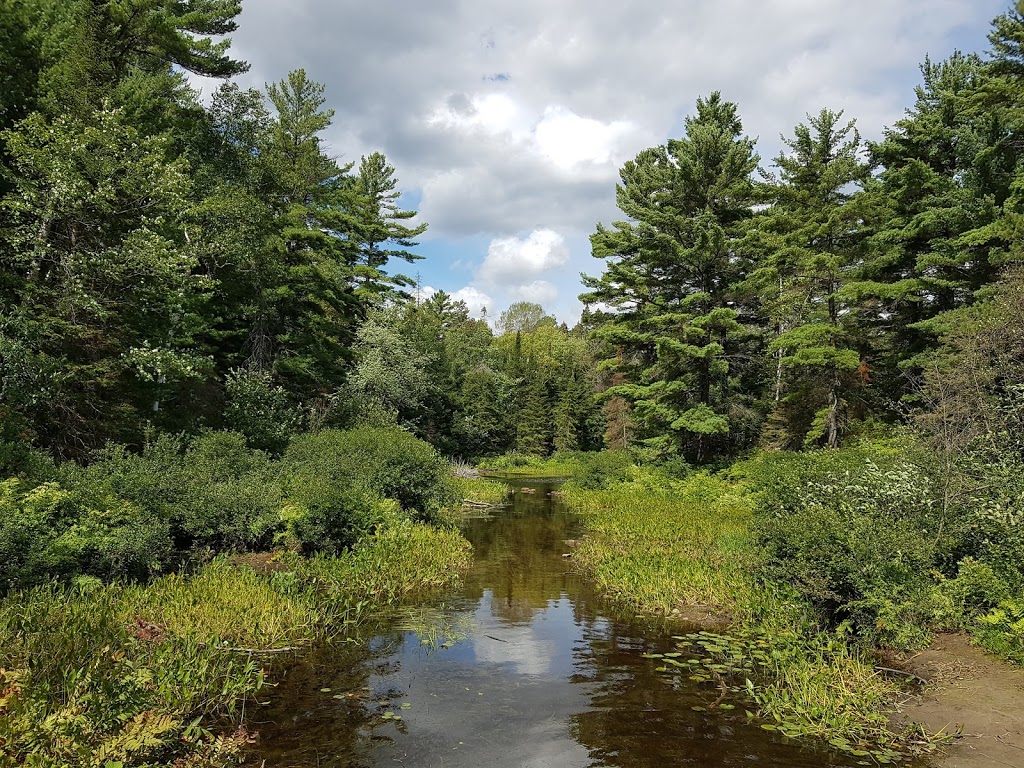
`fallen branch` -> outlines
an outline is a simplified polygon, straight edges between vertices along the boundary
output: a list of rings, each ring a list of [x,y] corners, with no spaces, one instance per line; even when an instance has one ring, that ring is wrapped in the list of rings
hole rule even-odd
[[[919,682],[923,685],[928,685],[928,681],[918,675],[902,670],[877,665],[874,667],[874,671],[887,672],[907,677],[915,680]]]

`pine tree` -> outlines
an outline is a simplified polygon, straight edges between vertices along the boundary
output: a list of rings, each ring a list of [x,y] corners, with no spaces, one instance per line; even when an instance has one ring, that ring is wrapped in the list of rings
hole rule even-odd
[[[587,304],[602,303],[612,308],[596,333],[600,339],[625,350],[620,360],[628,382],[607,389],[604,397],[622,397],[629,401],[648,441],[665,450],[678,450],[701,461],[741,437],[735,408],[741,401],[735,388],[737,355],[746,335],[735,301],[734,286],[744,275],[746,266],[736,249],[742,223],[752,215],[754,192],[751,174],[759,162],[750,139],[744,137],[736,106],[715,93],[697,102],[697,114],[686,119],[686,137],[643,152],[623,167],[616,202],[630,220],[615,223],[613,230],[600,226],[591,239],[594,255],[607,261],[603,276],[583,278],[591,291],[580,298]]]
[[[416,217],[416,211],[402,210],[397,204],[400,194],[396,189],[398,183],[395,177],[395,170],[381,153],[376,152],[361,159],[355,182],[355,236],[361,245],[361,258],[355,269],[357,291],[367,294],[366,299],[373,300],[399,289],[414,286],[416,282],[403,275],[388,275],[384,270],[390,259],[399,259],[410,263],[422,258],[409,250],[417,245],[415,238],[424,233],[428,226],[424,223],[411,227],[402,223]]]
[[[762,313],[770,320],[773,337],[769,346],[775,362],[774,407],[786,424],[784,444],[791,447],[818,440],[829,446],[837,446],[846,420],[847,394],[862,359],[851,323],[855,318],[841,293],[859,259],[864,238],[859,213],[851,201],[857,188],[867,180],[869,168],[858,156],[862,144],[853,122],[841,123],[842,114],[826,109],[796,127],[794,138],[785,140],[787,149],[775,161],[780,177],[770,179],[771,208],[751,222],[752,237],[748,240],[762,253],[747,286],[760,300]]]
[[[972,303],[977,292],[994,278],[1008,246],[999,224],[1002,207],[1011,194],[1017,157],[999,109],[986,108],[983,95],[990,83],[990,70],[978,56],[957,54],[940,63],[925,61],[914,107],[887,132],[882,143],[869,145],[873,161],[884,169],[867,187],[863,218],[875,229],[857,278],[845,292],[862,307],[861,322],[867,332],[879,339],[876,384],[894,400],[912,389],[904,375],[914,357],[935,347],[938,328],[929,327],[929,321],[942,313]]]
[[[552,418],[550,398],[547,383],[541,375],[529,375],[523,390],[523,406],[518,418],[516,430],[516,450],[527,454],[544,456],[550,453],[552,438]]]

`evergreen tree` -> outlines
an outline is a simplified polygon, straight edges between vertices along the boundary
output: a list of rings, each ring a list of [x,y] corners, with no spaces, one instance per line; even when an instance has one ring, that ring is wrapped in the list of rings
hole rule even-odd
[[[601,339],[623,348],[624,354],[610,365],[621,365],[628,382],[607,389],[604,397],[622,397],[631,402],[646,439],[663,450],[678,450],[701,461],[743,437],[742,395],[736,389],[738,355],[747,336],[735,301],[734,288],[747,269],[736,248],[743,222],[751,216],[755,190],[750,176],[758,162],[751,139],[744,137],[736,106],[715,93],[697,103],[697,114],[686,119],[686,137],[640,153],[623,167],[616,202],[630,220],[615,223],[613,230],[600,226],[591,239],[595,256],[606,261],[606,271],[600,278],[583,277],[591,291],[580,298],[588,304],[600,302],[612,309],[596,333]]]
[[[396,188],[395,170],[381,153],[376,152],[361,159],[356,180],[355,234],[361,246],[361,259],[354,272],[358,290],[369,294],[367,298],[372,299],[401,288],[413,286],[414,281],[403,275],[390,276],[384,270],[390,259],[397,258],[411,263],[421,258],[407,250],[416,246],[415,238],[427,230],[425,222],[411,228],[402,223],[417,216],[416,211],[404,211],[396,205],[400,195]]]
[[[818,440],[831,447],[838,445],[846,419],[848,392],[862,363],[853,323],[855,316],[841,294],[860,258],[863,232],[856,206],[850,204],[857,187],[866,181],[870,169],[858,158],[861,142],[853,122],[841,123],[841,114],[826,109],[796,127],[794,138],[785,140],[787,148],[775,161],[780,177],[770,179],[771,208],[751,221],[752,238],[762,255],[747,284],[761,302],[761,313],[770,321],[772,338],[769,348],[775,359],[774,416],[783,422],[782,444],[790,448]]]
[[[879,339],[875,383],[894,400],[910,390],[912,381],[902,377],[916,356],[936,346],[936,329],[927,322],[941,313],[972,303],[977,292],[994,278],[1008,245],[998,224],[1003,206],[1011,193],[1016,156],[1000,111],[986,108],[982,96],[990,79],[988,66],[977,56],[958,53],[941,63],[925,61],[914,107],[886,133],[884,141],[870,146],[872,158],[883,170],[867,188],[863,214],[874,230],[868,251],[857,277],[844,292],[861,306],[864,330]]]
[[[142,137],[118,110],[98,112],[85,127],[72,118],[49,123],[38,112],[5,136],[16,180],[15,190],[1,202],[9,225],[3,233],[0,268],[4,277],[2,338],[10,352],[4,355],[5,366],[20,369],[12,381],[34,382],[35,391],[4,392],[34,426],[39,440],[63,455],[78,455],[112,438],[131,440],[139,436],[141,411],[157,410],[175,382],[199,376],[207,362],[192,347],[196,315],[208,285],[196,272],[181,226],[188,210],[189,180],[184,162],[172,158],[167,137]]]
[[[544,456],[550,453],[552,445],[552,412],[547,383],[541,375],[533,375],[528,377],[522,391],[522,410],[519,415],[516,432],[516,450],[522,453]]]

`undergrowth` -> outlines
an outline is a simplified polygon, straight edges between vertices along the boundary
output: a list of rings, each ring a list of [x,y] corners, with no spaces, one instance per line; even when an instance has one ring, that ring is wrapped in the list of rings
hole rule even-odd
[[[705,612],[731,620],[731,629],[716,642],[739,656],[756,652],[758,660],[749,676],[736,684],[766,730],[827,741],[834,747],[880,764],[930,749],[942,739],[913,731],[897,735],[888,729],[889,713],[901,688],[875,671],[870,640],[883,636],[860,633],[851,621],[833,623],[808,594],[799,579],[789,580],[781,575],[779,559],[772,568],[765,542],[764,489],[751,479],[751,470],[722,475],[699,472],[673,477],[660,470],[633,465],[622,480],[600,483],[586,475],[585,488],[573,477],[564,488],[568,501],[584,520],[586,534],[574,561],[605,593],[636,612],[669,615],[698,606]],[[679,659],[669,659],[661,669],[678,675]],[[887,637],[915,637],[905,626]],[[801,492],[782,479],[787,493],[797,496]]]
[[[501,481],[482,477],[465,477],[455,476],[454,481],[460,497],[463,501],[497,505],[503,503],[508,499],[509,487]]]
[[[62,766],[203,766],[232,764],[251,738],[245,726],[244,708],[266,685],[279,651],[297,650],[312,643],[350,632],[376,611],[417,594],[451,585],[469,562],[468,543],[456,532],[408,522],[382,529],[342,555],[306,559],[293,555],[263,562],[259,569],[219,558],[190,575],[173,574],[144,585],[106,585],[86,577],[71,585],[53,584],[10,595],[0,602],[0,765]]]

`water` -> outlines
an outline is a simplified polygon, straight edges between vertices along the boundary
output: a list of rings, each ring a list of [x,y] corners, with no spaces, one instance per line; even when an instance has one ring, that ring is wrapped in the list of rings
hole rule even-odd
[[[793,768],[852,765],[849,757],[814,751],[747,722],[741,701],[734,711],[693,711],[716,700],[716,691],[680,676],[673,682],[640,654],[667,651],[680,630],[616,615],[572,569],[565,542],[579,536],[578,522],[551,493],[555,486],[540,480],[517,482],[511,506],[486,519],[469,520],[464,529],[475,550],[475,564],[459,593],[422,609],[415,622],[428,628],[418,633],[395,628],[374,638],[369,645],[342,644],[304,661],[286,673],[255,720],[263,738],[257,752],[268,768],[303,766],[368,768],[380,766],[445,767],[585,768],[593,765],[632,768],[756,766]]]

